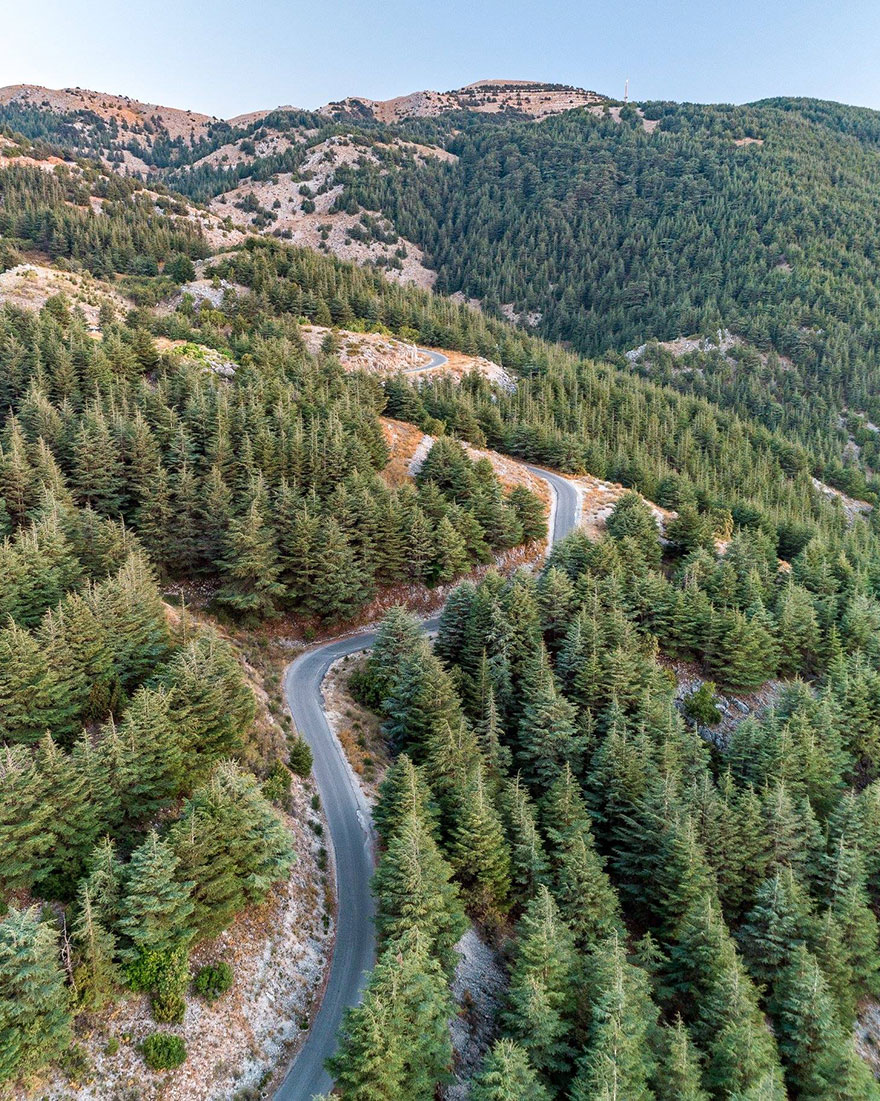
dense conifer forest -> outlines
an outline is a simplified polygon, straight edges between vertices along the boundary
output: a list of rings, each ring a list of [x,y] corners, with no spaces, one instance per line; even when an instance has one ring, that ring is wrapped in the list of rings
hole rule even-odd
[[[878,182],[877,113],[819,101],[771,100],[741,107],[656,103],[622,109],[619,122],[581,110],[535,122],[486,123],[477,116],[409,122],[406,131],[442,142],[460,158],[455,162],[405,160],[392,172],[368,165],[339,173],[348,181],[346,195],[366,209],[387,212],[402,235],[424,247],[439,274],[437,289],[477,298],[493,310],[510,303],[519,315],[535,314],[539,332],[588,354],[625,351],[648,341],[729,328],[758,349],[794,363],[742,364],[738,408],[751,401],[752,414],[812,440],[835,438],[835,414],[848,410],[877,420],[877,306],[874,273],[878,240],[875,194]],[[642,115],[657,127],[646,133]]]
[[[813,543],[782,574],[766,536],[738,532],[724,557],[675,538],[664,566],[655,520],[638,497],[622,497],[600,543],[576,533],[556,548],[540,576],[522,573],[458,587],[444,609],[433,646],[403,608],[388,614],[356,690],[381,713],[394,757],[374,816],[384,847],[375,882],[381,955],[361,1007],[350,1011],[332,1067],[343,1098],[425,1098],[449,1073],[452,947],[470,918],[508,941],[509,979],[496,1042],[472,1091],[479,1098],[850,1098],[880,1097],[871,1073],[853,1050],[852,1018],[863,997],[880,991],[876,874],[878,815],[876,638],[853,627],[874,598],[858,591],[859,553],[849,539],[832,550]],[[721,685],[747,688],[780,673],[788,679],[771,712],[742,722],[725,745],[704,737],[719,718],[711,685],[679,713],[668,657],[700,657]]]
[[[452,1079],[455,945],[470,925],[493,947],[507,979],[490,1046],[470,1086],[474,1100],[861,1101],[880,1092],[852,1037],[857,1017],[880,996],[880,550],[877,515],[876,164],[880,128],[873,113],[811,101],[776,100],[741,108],[651,103],[605,116],[575,110],[540,122],[459,114],[402,123],[393,133],[445,145],[459,159],[427,162],[392,151],[386,164],[345,169],[341,202],[390,214],[398,231],[425,248],[442,290],[480,297],[483,310],[280,241],[255,238],[215,254],[183,195],[202,200],[243,178],[239,168],[189,168],[205,153],[258,133],[216,125],[201,142],[152,145],[35,110],[4,108],[0,120],[27,132],[16,154],[64,160],[49,171],[28,163],[0,166],[0,268],[35,259],[128,296],[127,312],[105,299],[95,323],[61,294],[34,310],[0,307],[0,1082],[39,1073],[70,1048],[75,1020],[133,992],[147,992],[158,1026],[182,1020],[192,952],[288,875],[296,855],[281,813],[290,766],[308,773],[306,746],[292,735],[286,764],[252,744],[256,700],[234,645],[207,618],[260,632],[272,624],[342,632],[381,594],[456,584],[432,641],[405,606],[390,611],[351,690],[379,719],[391,762],[375,808],[378,962],[328,1064],[344,1101],[422,1101]],[[546,538],[544,505],[525,488],[508,489],[465,443],[574,476],[587,474],[625,486],[598,540],[574,532],[535,570],[495,571],[500,555]],[[494,360],[509,378],[381,376],[342,368],[334,331],[374,332]],[[416,478],[392,485],[380,415],[409,423],[435,439]],[[656,342],[721,328],[740,338],[729,354],[705,347],[680,358]],[[91,158],[109,147],[148,157],[159,179],[121,178]],[[721,732],[718,702],[765,688],[770,705]],[[200,586],[202,620],[168,606],[168,588]],[[342,133],[343,124],[289,112],[271,125]],[[197,306],[182,290],[198,274],[228,292]],[[247,171],[298,173],[305,146]],[[504,304],[541,315],[531,327],[501,319]],[[329,329],[320,352],[307,350],[304,322]],[[675,677],[685,664],[701,685],[681,700]],[[863,499],[854,513],[819,478]],[[661,532],[646,499],[673,513]],[[387,128],[359,123],[365,141],[376,142]],[[158,1040],[152,1066],[175,1065]]]

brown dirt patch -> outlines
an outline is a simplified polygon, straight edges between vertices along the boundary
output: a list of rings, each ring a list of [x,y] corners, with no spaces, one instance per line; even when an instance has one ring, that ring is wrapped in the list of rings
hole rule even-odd
[[[366,651],[340,658],[332,664],[322,684],[326,718],[331,729],[337,735],[349,762],[371,804],[375,803],[379,784],[392,761],[376,715],[355,700],[350,690],[349,684],[352,674],[362,669],[366,661]]]

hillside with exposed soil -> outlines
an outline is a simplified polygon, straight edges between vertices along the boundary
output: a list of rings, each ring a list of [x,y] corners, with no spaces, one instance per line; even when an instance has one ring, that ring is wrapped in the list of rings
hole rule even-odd
[[[608,98],[595,92],[564,85],[509,79],[478,80],[457,90],[445,92],[426,90],[382,101],[353,96],[326,105],[319,111],[332,117],[369,119],[385,123],[394,123],[409,118],[434,117],[451,111],[472,111],[483,114],[510,113],[539,119],[549,115],[581,107],[591,107],[608,103]]]

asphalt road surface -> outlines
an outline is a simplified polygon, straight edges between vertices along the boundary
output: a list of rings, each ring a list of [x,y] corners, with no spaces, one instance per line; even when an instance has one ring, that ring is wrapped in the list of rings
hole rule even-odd
[[[419,347],[418,351],[422,352],[429,357],[429,361],[416,367],[407,369],[402,373],[417,373],[437,367],[443,366],[448,363],[448,357],[442,353]]]
[[[329,666],[340,657],[371,647],[376,632],[370,631],[342,637],[307,650],[288,667],[285,677],[285,691],[296,728],[306,739],[314,755],[314,775],[325,813],[335,860],[337,909],[335,946],[326,991],[305,1043],[275,1095],[277,1101],[307,1101],[331,1089],[332,1081],[323,1064],[335,1050],[337,1033],[346,1007],[358,1004],[375,959],[374,904],[369,887],[374,869],[374,833],[368,804],[324,713],[321,685]],[[551,542],[557,542],[575,528],[580,496],[571,481],[532,465],[529,469],[550,484],[552,497],[550,524]],[[424,622],[425,630],[434,630],[437,618]]]

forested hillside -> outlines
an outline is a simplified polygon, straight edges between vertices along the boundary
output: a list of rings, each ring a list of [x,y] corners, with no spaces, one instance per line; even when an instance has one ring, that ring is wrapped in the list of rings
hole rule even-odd
[[[707,389],[693,371],[662,375],[673,386],[701,393],[805,443],[839,483],[872,468],[873,427],[880,419],[876,396],[878,308],[873,289],[877,250],[878,122],[877,112],[814,100],[778,99],[742,106],[653,103],[623,107],[601,102],[535,119],[512,110],[494,114],[467,108],[466,99],[420,117],[421,106],[398,104],[390,116],[339,104],[334,118],[284,109],[231,124],[208,120],[173,137],[158,114],[131,133],[121,130],[112,115],[68,111],[17,100],[0,107],[0,120],[38,139],[65,144],[115,167],[163,181],[201,202],[242,187],[237,204],[260,233],[282,235],[277,208],[260,206],[259,187],[273,181],[289,189],[282,205],[307,213],[325,191],[331,198],[320,248],[336,214],[346,214],[346,241],[378,235],[418,246],[437,275],[436,290],[459,293],[587,355],[621,354],[648,341],[729,330],[744,341],[743,354],[725,360],[722,377]],[[318,174],[311,155],[329,140],[353,144],[361,154]],[[422,155],[440,147],[452,156]]]
[[[439,275],[437,289],[476,298],[491,310],[508,309],[544,334],[590,354],[627,350],[650,340],[730,329],[771,360],[737,367],[726,379],[738,395],[735,407],[839,456],[846,439],[835,419],[844,410],[876,420],[877,308],[873,293],[878,233],[874,200],[877,184],[876,113],[810,101],[770,101],[745,107],[643,104],[652,131],[631,107],[617,119],[580,110],[535,122],[490,122],[472,115],[406,123],[405,135],[446,145],[457,161],[381,161],[338,171],[349,208],[384,212],[402,236],[420,246]]]
[[[309,772],[302,739],[275,753],[251,743],[255,698],[232,643],[162,601],[172,589],[233,630],[290,640],[347,631],[378,597],[388,602],[456,582],[432,644],[403,607],[388,615],[354,690],[379,717],[391,763],[376,810],[379,962],[329,1064],[343,1099],[421,1101],[450,1080],[455,944],[471,923],[493,950],[509,983],[470,1095],[478,1101],[871,1099],[878,1089],[852,1041],[856,1016],[880,997],[880,745],[880,554],[872,418],[878,421],[874,257],[877,129],[873,114],[810,102],[775,101],[744,108],[644,105],[643,112],[575,110],[540,120],[462,113],[356,127],[371,156],[339,166],[325,189],[339,209],[382,210],[437,266],[439,288],[481,298],[482,309],[266,235],[248,238],[192,203],[247,179],[288,173],[299,198],[308,141],[352,133],[352,122],[290,116],[230,129],[203,118],[191,137],[119,133],[105,120],[3,108],[33,140],[5,134],[0,167],[0,264],[48,291],[0,306],[0,881],[0,1082],[39,1072],[69,1049],[74,1017],[144,991],[161,1026],[181,1020],[192,952],[291,873],[294,846],[282,815],[292,768]],[[537,569],[504,576],[492,564],[547,535],[543,502],[467,453],[463,442],[558,471],[620,483],[602,539],[573,534]],[[347,371],[338,358],[340,328],[481,356],[504,368],[504,379]],[[432,437],[419,468],[391,478],[383,415]],[[733,697],[765,687],[769,706],[721,732],[716,687]],[[655,341],[721,328],[737,340],[679,356]],[[167,1070],[185,1054],[165,1027],[146,1061]],[[150,183],[110,170],[120,149],[150,168]],[[418,156],[387,138],[444,145],[455,158]],[[229,144],[252,141],[244,163],[208,159]],[[306,347],[304,324],[326,327],[319,352]],[[677,682],[685,666],[701,686],[681,699]],[[53,293],[46,272],[71,276],[69,294]],[[820,477],[864,498],[850,508]],[[291,146],[261,153],[272,126]],[[662,532],[645,498],[669,512]],[[214,972],[202,983],[209,994],[229,979]]]
[[[248,741],[255,714],[255,699],[232,648],[209,630],[192,633],[168,613],[141,547],[121,523],[76,505],[43,441],[31,448],[17,443],[1,462],[5,520],[12,531],[0,549],[4,625],[0,633],[0,774],[0,883],[5,907],[0,923],[0,1081],[32,1075],[71,1048],[73,1016],[101,1010],[127,990],[149,992],[156,1022],[182,1021],[190,972],[190,946],[224,929],[244,906],[264,901],[272,885],[287,875],[294,855],[291,836],[254,775],[232,759],[255,758]]]
[[[877,645],[875,597],[859,582],[862,533],[833,546],[810,544],[784,573],[764,536],[739,533],[724,556],[674,540],[664,565],[655,520],[637,496],[622,497],[599,544],[575,534],[555,549],[541,576],[494,577],[456,589],[446,605],[433,647],[402,608],[387,616],[356,689],[366,703],[379,709],[394,754],[375,815],[384,848],[375,880],[381,953],[361,1007],[349,1013],[332,1067],[342,1098],[424,1098],[448,1078],[453,1054],[446,1022],[455,1010],[448,985],[457,960],[453,946],[471,919],[506,946],[509,977],[492,1047],[470,1091],[480,1101],[570,1099],[874,1098],[880,1089],[852,1046],[852,1018],[865,996],[880,993],[876,869],[878,842]],[[705,740],[720,717],[708,683],[676,709],[667,659],[697,656],[723,685],[755,685],[778,673],[790,678],[770,714],[742,722],[727,742]]]

